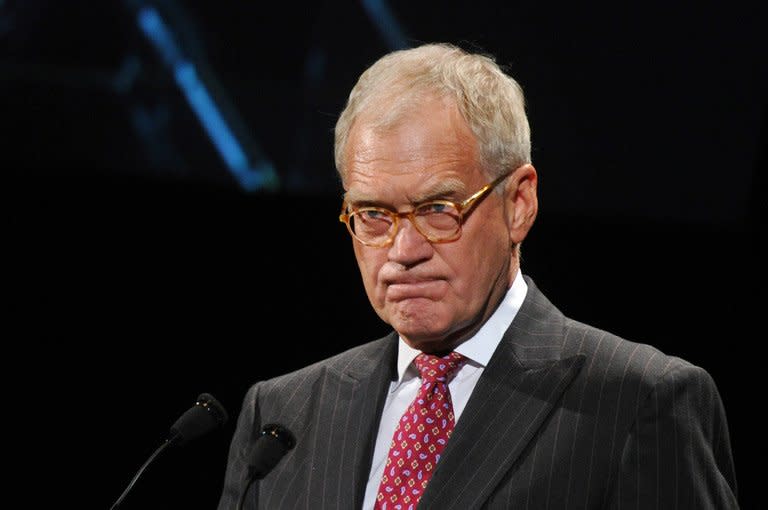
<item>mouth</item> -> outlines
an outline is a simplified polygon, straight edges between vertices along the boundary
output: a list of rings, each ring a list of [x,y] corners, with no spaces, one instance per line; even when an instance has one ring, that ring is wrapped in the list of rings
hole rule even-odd
[[[443,280],[432,280],[394,281],[387,284],[387,299],[391,301],[399,301],[418,298],[436,299],[443,293],[446,282]]]

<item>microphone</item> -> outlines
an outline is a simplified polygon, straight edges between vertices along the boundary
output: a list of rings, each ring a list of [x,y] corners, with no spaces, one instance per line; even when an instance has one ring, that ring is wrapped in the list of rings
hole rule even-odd
[[[279,424],[268,424],[263,427],[259,437],[256,441],[250,454],[248,466],[248,481],[241,495],[237,508],[241,510],[250,487],[255,480],[260,480],[266,476],[295,444],[295,438],[291,431]]]
[[[185,445],[190,441],[202,436],[225,424],[228,419],[228,414],[222,405],[211,395],[207,393],[202,393],[198,397],[194,406],[189,409],[181,416],[177,420],[171,427],[168,442],[181,445]]]
[[[110,510],[117,509],[149,464],[163,451],[168,447],[174,445],[183,446],[193,440],[203,436],[224,425],[228,419],[228,415],[224,407],[209,393],[203,393],[198,396],[195,405],[182,414],[171,427],[169,436],[161,446],[151,455],[134,476],[130,483],[113,505]]]

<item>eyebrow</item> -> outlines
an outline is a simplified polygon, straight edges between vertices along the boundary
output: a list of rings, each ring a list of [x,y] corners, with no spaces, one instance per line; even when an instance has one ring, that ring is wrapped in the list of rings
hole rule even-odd
[[[461,196],[466,193],[466,186],[459,178],[447,178],[442,180],[441,180],[424,192],[412,197],[412,203],[420,203],[441,198]]]
[[[439,199],[454,198],[466,194],[466,186],[459,178],[446,178],[436,183],[422,192],[413,195],[409,198],[409,202],[413,204],[418,204]],[[373,199],[354,190],[349,190],[344,193],[343,198],[348,205],[369,206],[383,205],[382,201]]]

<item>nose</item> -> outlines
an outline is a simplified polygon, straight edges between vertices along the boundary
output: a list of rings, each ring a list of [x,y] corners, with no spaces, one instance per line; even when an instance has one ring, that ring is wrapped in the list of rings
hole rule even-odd
[[[389,259],[405,266],[411,266],[423,260],[430,258],[433,252],[432,244],[416,229],[410,219],[406,218],[402,218],[399,223],[399,227],[388,253]]]

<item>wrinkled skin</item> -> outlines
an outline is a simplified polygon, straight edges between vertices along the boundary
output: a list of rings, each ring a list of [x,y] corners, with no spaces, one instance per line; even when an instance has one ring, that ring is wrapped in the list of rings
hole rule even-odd
[[[426,240],[407,219],[403,219],[393,243],[384,247],[369,247],[353,239],[353,247],[367,295],[376,313],[397,331],[409,345],[426,353],[450,350],[471,336],[493,312],[511,284],[519,267],[516,246],[524,239],[537,214],[536,170],[529,164],[518,168],[499,185],[503,193],[492,192],[476,205],[464,222],[460,239],[452,242],[433,244]],[[424,102],[394,127],[382,132],[373,129],[362,115],[352,127],[344,156],[346,201],[352,206],[368,204],[405,212],[426,199],[446,199],[460,202],[492,180],[479,166],[477,141],[456,107],[444,100],[432,99]]]

